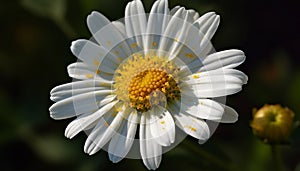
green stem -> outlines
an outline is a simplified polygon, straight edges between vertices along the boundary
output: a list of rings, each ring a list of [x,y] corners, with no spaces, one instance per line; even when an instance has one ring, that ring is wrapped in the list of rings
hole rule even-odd
[[[186,139],[182,144],[189,150],[192,152],[196,153],[196,154],[205,158],[210,162],[216,165],[224,170],[229,171],[236,171],[240,170],[238,169],[233,165],[231,164],[227,164],[229,163],[225,161],[210,153],[204,150],[200,147],[195,145],[194,143],[189,143]]]
[[[277,171],[285,171],[282,160],[280,152],[279,146],[272,144],[271,147],[272,154],[274,166],[275,166],[274,170]]]
[[[61,19],[54,19],[54,20],[57,25],[66,35],[69,39],[73,39],[77,37],[76,33],[75,32],[68,22],[64,19],[63,18]]]

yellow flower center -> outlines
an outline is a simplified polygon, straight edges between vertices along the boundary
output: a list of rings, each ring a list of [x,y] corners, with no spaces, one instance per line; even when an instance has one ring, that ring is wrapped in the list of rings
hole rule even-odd
[[[115,81],[114,88],[118,99],[124,102],[129,106],[141,112],[148,111],[153,105],[166,104],[170,100],[180,97],[180,93],[178,85],[178,80],[177,76],[178,72],[178,67],[174,63],[170,61],[165,57],[160,57],[156,55],[136,53],[122,64],[116,72],[114,79]]]

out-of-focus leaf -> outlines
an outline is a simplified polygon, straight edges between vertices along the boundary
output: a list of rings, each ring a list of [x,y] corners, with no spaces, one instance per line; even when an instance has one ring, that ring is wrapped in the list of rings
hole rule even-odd
[[[30,134],[29,139],[25,140],[33,149],[36,153],[46,161],[54,163],[64,163],[62,162],[68,163],[69,161],[73,161],[77,158],[74,157],[76,156],[72,150],[72,145],[66,141],[62,137],[55,135],[48,135],[44,137],[38,136],[31,133]]]
[[[23,6],[24,7],[30,11],[40,16],[47,17],[57,20],[62,20],[60,19],[64,18],[66,9],[66,1],[64,0],[22,0],[21,3]]]

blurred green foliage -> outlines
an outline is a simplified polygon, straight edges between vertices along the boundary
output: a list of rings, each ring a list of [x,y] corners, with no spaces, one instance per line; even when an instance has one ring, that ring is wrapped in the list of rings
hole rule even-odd
[[[23,0],[21,1],[1,1],[0,14],[2,40],[0,44],[0,105],[1,109],[0,120],[0,143],[1,161],[0,170],[75,170],[82,171],[105,170],[145,170],[141,160],[133,160],[125,159],[118,164],[113,164],[108,160],[107,153],[102,151],[93,156],[89,156],[83,152],[83,145],[86,137],[83,133],[71,140],[66,139],[63,135],[65,127],[70,120],[54,121],[49,117],[48,107],[53,103],[49,100],[49,92],[54,86],[71,81],[66,72],[66,66],[77,59],[70,52],[69,47],[72,40],[84,37],[90,37],[85,21],[86,16],[93,10],[99,11],[113,21],[123,17],[125,7],[128,1],[113,0],[109,1],[99,0]],[[232,169],[230,170],[261,171],[273,169],[270,147],[253,137],[249,124],[252,108],[261,106],[266,103],[272,104],[277,103],[287,106],[294,111],[298,121],[300,110],[300,80],[299,57],[298,52],[300,21],[296,16],[297,6],[294,1],[260,1],[256,0],[250,1],[228,0],[229,1],[189,0],[185,1],[171,0],[169,4],[173,7],[178,4],[197,10],[201,14],[210,11],[215,11],[221,15],[222,22],[218,31],[213,39],[213,43],[217,51],[232,48],[238,48],[244,50],[247,56],[246,62],[239,68],[249,76],[249,82],[241,93],[231,96],[227,98],[228,104],[237,110],[241,116],[236,124],[222,124],[208,142],[200,146],[194,138],[188,138],[176,148],[163,155],[162,164],[158,170],[205,170],[210,171]],[[300,150],[300,131],[299,126],[293,133],[290,144],[281,147],[284,162],[287,170],[300,170],[299,158]],[[153,0],[144,0],[146,11],[150,10]]]

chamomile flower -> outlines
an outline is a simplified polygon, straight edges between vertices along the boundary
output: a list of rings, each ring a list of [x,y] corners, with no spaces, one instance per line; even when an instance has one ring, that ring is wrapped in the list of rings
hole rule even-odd
[[[138,151],[146,167],[153,170],[159,167],[164,147],[169,147],[176,144],[178,132],[184,132],[202,142],[206,141],[213,133],[212,123],[231,123],[236,121],[238,117],[237,113],[218,99],[239,92],[247,81],[247,76],[234,68],[242,63],[245,59],[244,53],[239,50],[228,50],[214,53],[210,40],[214,34],[219,24],[220,17],[213,12],[207,13],[200,17],[198,13],[193,10],[187,10],[183,7],[176,7],[169,11],[167,0],[157,0],[153,5],[149,14],[147,15],[140,0],[134,0],[125,7],[125,19],[111,22],[99,12],[92,12],[87,18],[88,27],[94,37],[90,40],[80,39],[72,42],[71,51],[80,61],[68,66],[69,76],[75,79],[73,82],[57,86],[51,90],[51,100],[56,101],[50,108],[50,116],[56,120],[77,117],[67,127],[65,131],[65,137],[72,138],[83,130],[89,135],[84,146],[84,151],[91,155],[103,148],[107,143],[107,150],[109,154],[109,159],[113,162],[118,162],[132,152],[131,148],[138,147]]]

